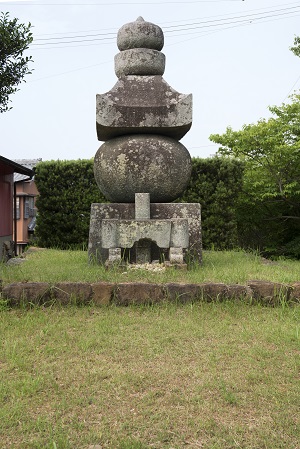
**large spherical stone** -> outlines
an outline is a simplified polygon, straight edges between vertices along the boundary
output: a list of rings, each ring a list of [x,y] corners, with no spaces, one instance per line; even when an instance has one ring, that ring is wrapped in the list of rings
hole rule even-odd
[[[135,22],[131,22],[124,25],[119,29],[117,37],[117,45],[120,51],[126,50],[134,48],[145,48],[154,49],[159,51],[163,48],[164,42],[164,37],[162,29],[157,25],[150,22],[144,21],[143,17],[139,17]]]
[[[189,152],[182,144],[171,138],[155,135],[144,135],[138,134],[119,137],[109,140],[100,147],[95,156],[94,165],[95,178],[99,188],[109,201],[116,202],[134,202],[136,193],[150,193],[150,202],[171,202],[180,196],[187,186],[191,173],[191,158]]]
[[[119,53],[115,57],[115,72],[118,78],[129,75],[163,75],[165,68],[165,55],[157,50],[141,48],[135,48],[133,49],[125,50]]]

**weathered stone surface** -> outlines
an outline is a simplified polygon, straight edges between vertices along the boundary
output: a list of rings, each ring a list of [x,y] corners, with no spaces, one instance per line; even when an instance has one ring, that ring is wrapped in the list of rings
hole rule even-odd
[[[250,299],[252,296],[252,291],[250,287],[248,286],[241,285],[237,284],[232,284],[227,286],[226,298],[231,299]]]
[[[172,221],[163,220],[107,220],[103,220],[102,225],[102,244],[104,248],[118,247],[125,248],[131,248],[135,243],[142,239],[148,239],[156,242],[159,247],[164,248],[168,248],[170,241]]]
[[[74,303],[87,304],[91,301],[92,297],[92,288],[90,284],[77,282],[62,282],[60,283],[56,283],[53,288],[52,293],[53,291],[53,296],[58,303],[65,304]]]
[[[138,220],[145,220],[150,219],[150,194],[148,193],[136,193],[135,196],[135,219]]]
[[[134,243],[142,239],[146,239],[155,242],[159,248],[169,248],[170,246],[174,246],[182,248],[187,248],[189,243],[188,226],[188,221],[185,219],[175,219],[155,220],[151,219],[147,220],[128,220],[104,219],[102,222],[102,244],[103,248],[113,248],[118,247],[125,248],[129,248],[133,247]]]
[[[150,203],[150,215],[152,219],[184,218],[188,220],[189,244],[188,248],[184,252],[184,259],[187,263],[193,261],[201,263],[202,261],[202,245],[201,222],[201,207],[199,203]]]
[[[163,32],[159,27],[139,17],[136,21],[124,25],[118,32],[118,46],[121,52],[115,56],[115,71],[119,79],[115,86],[108,92],[97,96],[96,119],[98,139],[106,142],[97,151],[94,161],[95,178],[99,188],[109,201],[120,203],[134,203],[136,195],[149,194],[151,202],[168,204],[178,198],[185,190],[190,178],[192,166],[188,150],[178,142],[190,128],[192,123],[192,96],[181,94],[170,87],[162,77],[165,66],[165,57],[160,51],[163,46]],[[96,222],[97,209],[91,219],[89,246],[89,260],[104,261],[107,267],[115,256],[111,251],[118,251],[118,259],[124,260],[133,263],[145,263],[154,260],[164,260],[176,264],[184,265],[191,248],[189,241],[191,234],[195,237],[201,235],[195,228],[190,232],[189,226],[200,224],[200,209],[197,217],[166,216],[162,219],[151,217],[149,203],[146,208],[142,203],[136,205],[136,216],[129,219],[110,214],[109,217],[101,216],[100,223]],[[201,243],[198,241],[192,251],[192,257],[200,261]]]
[[[151,135],[133,135],[115,138],[103,144],[96,153],[94,163],[94,170],[95,178],[99,188],[108,200],[115,202],[134,202],[136,192],[149,192],[151,202],[171,202],[180,196],[188,185],[192,168],[190,155],[186,148],[180,143],[167,137]]]
[[[290,299],[294,301],[295,300],[300,301],[300,282],[296,282],[291,285],[291,288]]]
[[[225,299],[235,299],[252,298],[261,303],[275,305],[280,304],[280,300],[289,301],[300,301],[300,282],[288,285],[263,281],[250,281],[249,286],[237,285],[226,285],[222,283],[189,284],[173,283],[160,284],[148,283],[118,283],[100,282],[91,284],[87,283],[73,283],[69,282],[57,283],[54,287],[47,283],[15,283],[4,286],[2,295],[10,304],[15,305],[30,303],[44,305],[55,300],[63,305],[69,304],[70,302],[92,304],[96,306],[108,305],[112,303],[120,305],[156,303],[166,300],[177,302],[184,302],[200,300],[207,301],[219,301]]]
[[[108,266],[111,264],[120,263],[122,258],[121,248],[117,247],[112,247],[114,248],[109,248]]]
[[[103,248],[102,243],[102,222],[104,218],[109,219],[113,218],[118,219],[134,219],[135,207],[134,203],[93,203],[91,206],[91,214],[89,234],[88,255],[89,262],[93,263],[95,262],[104,264],[108,257],[108,249]]]
[[[174,302],[178,302],[182,303],[189,302],[201,299],[202,295],[202,291],[200,285],[194,284],[167,283],[165,286],[166,291],[166,295],[169,301]]]
[[[228,289],[226,285],[222,283],[203,283],[205,284],[200,284],[201,292],[203,299],[207,301],[214,301],[216,300],[221,301],[227,298]]]
[[[41,283],[29,282],[27,283],[14,283],[4,286],[2,292],[3,298],[9,300],[9,302],[16,305],[25,302],[25,303],[42,304],[46,303],[51,300],[52,296],[51,289],[48,283]]]
[[[248,282],[248,285],[251,289],[253,293],[253,298],[258,300],[261,302],[268,304],[275,304],[279,302],[284,299],[288,301],[292,290],[291,286],[286,285],[284,284],[258,280],[252,280]]]
[[[179,93],[168,85],[168,84],[160,75],[150,76],[129,75],[121,78],[109,92],[96,96],[96,124],[98,140],[105,141],[119,136],[131,134],[157,134],[170,137],[174,139],[179,140],[188,132],[192,124],[192,94],[187,95]]]
[[[116,285],[114,292],[114,303],[119,305],[140,304],[151,304],[156,303],[162,301],[165,297],[164,287],[160,284],[140,283],[120,283]]]
[[[95,283],[91,284],[92,292],[92,302],[97,306],[108,305],[111,303],[113,296],[114,289],[114,285],[113,283],[101,282],[97,282],[99,283]]]
[[[8,266],[13,265],[11,266],[16,265],[20,265],[28,261],[24,258],[19,257],[16,257],[12,258],[7,261],[7,264]]]
[[[175,219],[186,219],[188,222],[188,247],[184,252],[184,261],[197,261],[201,264],[202,258],[201,218],[201,213],[200,204],[196,203],[150,203],[150,218],[156,220]],[[90,262],[104,263],[108,258],[108,249],[103,247],[102,232],[102,227],[103,219],[135,220],[135,203],[94,203],[91,207],[91,215],[89,241],[88,252]]]
[[[128,23],[122,26],[119,30],[117,36],[117,45],[120,51],[135,48],[144,48],[155,49],[159,51],[163,48],[164,42],[164,35],[162,29],[158,26],[150,22],[144,21],[143,17],[139,17],[136,21]]]
[[[127,50],[117,54],[114,59],[115,65],[115,73],[118,78],[129,75],[142,75],[140,76],[149,75],[163,75],[165,70],[165,55],[162,53],[156,50],[140,48],[135,48]]]
[[[183,254],[183,248],[181,247],[172,247],[172,245],[169,249],[169,260],[171,264],[173,264],[180,265],[184,263]]]

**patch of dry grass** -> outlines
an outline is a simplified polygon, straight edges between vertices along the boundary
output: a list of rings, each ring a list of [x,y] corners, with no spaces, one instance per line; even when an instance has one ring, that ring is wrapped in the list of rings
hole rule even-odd
[[[169,449],[196,448],[293,449],[299,448],[300,433],[299,428],[299,372],[300,308],[265,308],[232,303],[214,304],[199,303],[182,306],[167,304],[152,307],[62,308],[23,310],[3,310],[0,314],[0,333],[3,339],[0,355],[1,378],[0,389],[0,420],[1,448],[26,449],[87,449],[97,444],[104,449]]]

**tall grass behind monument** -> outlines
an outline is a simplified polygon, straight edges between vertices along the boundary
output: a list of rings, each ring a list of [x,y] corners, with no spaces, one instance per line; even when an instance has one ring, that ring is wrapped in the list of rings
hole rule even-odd
[[[198,283],[207,282],[221,282],[227,284],[244,284],[253,279],[284,283],[291,283],[299,281],[300,261],[283,259],[276,261],[267,261],[255,253],[248,253],[244,251],[205,251],[202,265],[194,265],[188,270],[179,270],[172,268],[156,271],[141,269],[118,268],[107,270],[103,267],[87,263],[87,251],[81,251],[46,249],[38,249],[32,248],[26,255],[25,261],[20,265],[10,265],[0,264],[0,277],[5,285],[14,282],[46,282],[51,283],[67,281],[74,282],[96,282],[100,281],[117,282],[123,282],[138,281],[159,283],[170,282]]]

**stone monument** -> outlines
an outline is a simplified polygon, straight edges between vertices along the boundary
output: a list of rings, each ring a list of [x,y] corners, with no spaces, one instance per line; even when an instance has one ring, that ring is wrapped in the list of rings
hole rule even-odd
[[[200,203],[177,203],[173,202],[183,193],[189,182],[192,167],[190,153],[179,141],[190,129],[192,122],[192,96],[179,93],[169,86],[163,78],[165,67],[165,56],[161,51],[164,44],[164,36],[160,27],[139,17],[135,22],[126,24],[120,28],[117,38],[117,44],[120,51],[115,57],[115,70],[118,80],[114,87],[107,93],[96,96],[96,123],[98,140],[104,141],[95,155],[94,164],[94,172],[96,181],[100,190],[111,203],[92,204],[89,241],[89,260],[109,265],[123,260],[132,263],[148,263],[159,260],[171,264],[185,264],[188,258],[201,262],[201,226]]]

